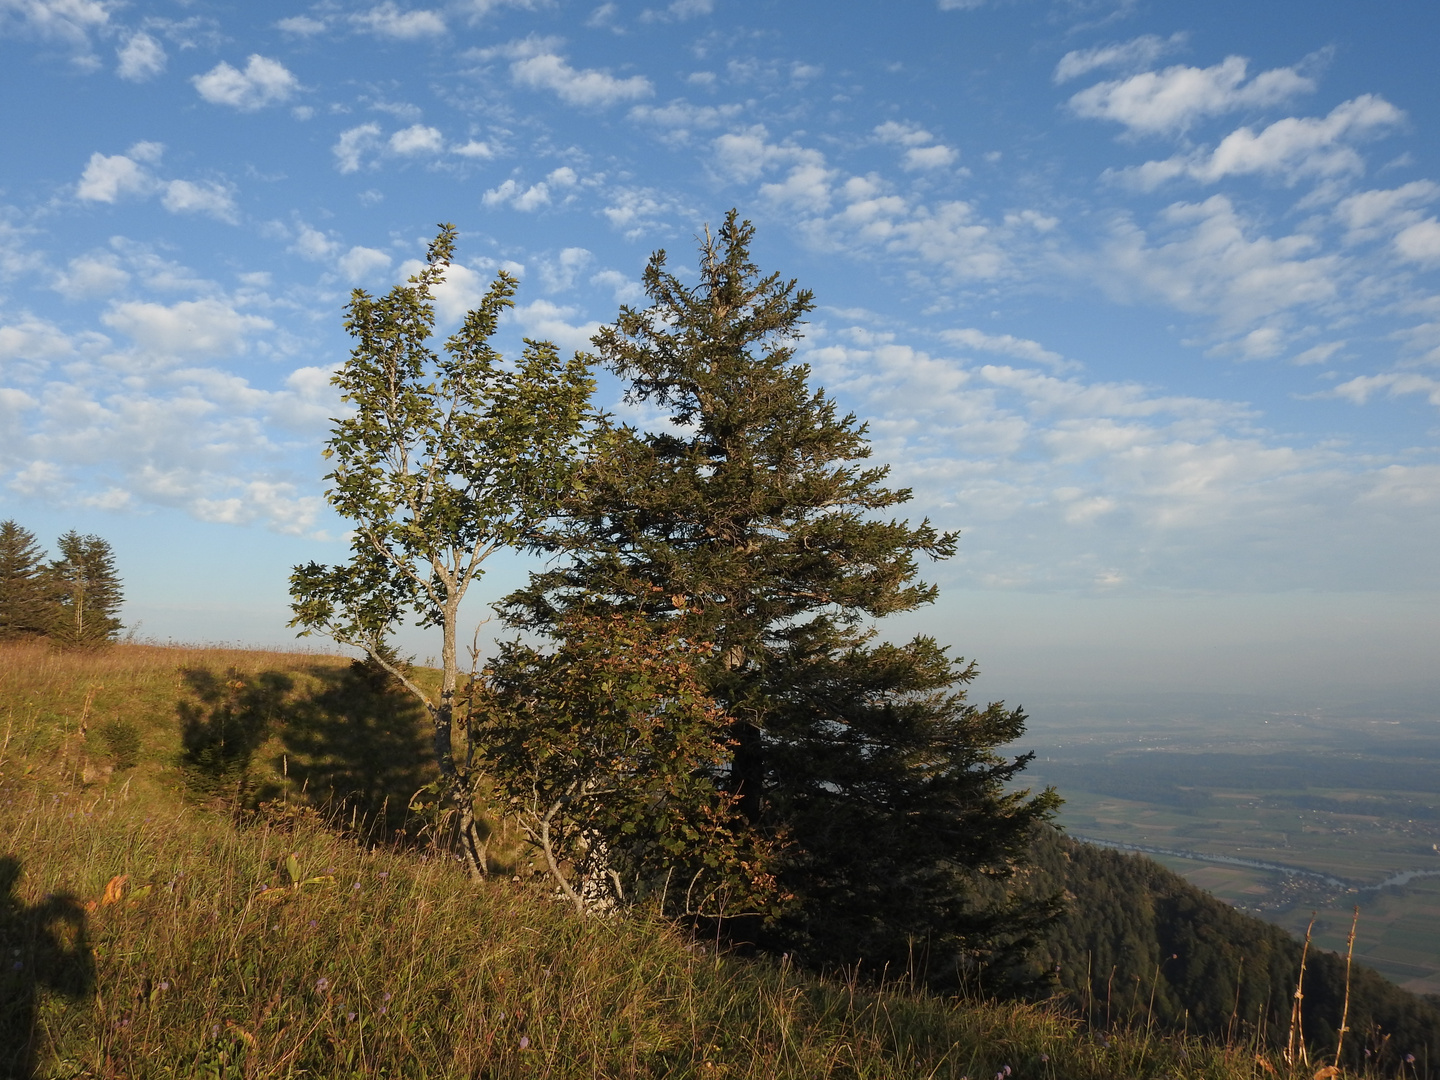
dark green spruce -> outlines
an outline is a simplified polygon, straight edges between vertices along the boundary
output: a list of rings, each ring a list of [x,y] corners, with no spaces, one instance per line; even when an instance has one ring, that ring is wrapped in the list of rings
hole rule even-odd
[[[1022,900],[1005,884],[1026,856],[1032,826],[1052,814],[1057,798],[1008,790],[1028,759],[996,752],[1023,731],[1024,714],[997,703],[980,709],[964,700],[977,669],[923,636],[899,645],[878,642],[870,622],[933,602],[937,589],[918,580],[918,560],[952,555],[957,536],[885,516],[911,494],[885,485],[888,469],[870,465],[866,428],[810,383],[810,370],[793,356],[812,294],[751,263],[752,228],[732,211],[717,234],[702,240],[698,284],[688,287],[667,270],[665,252],[654,254],[643,276],[649,307],[622,310],[593,340],[598,361],[627,383],[628,402],[669,417],[651,430],[612,428],[547,545],[556,562],[507,599],[504,609],[512,625],[548,632],[573,611],[639,611],[658,624],[681,624],[688,639],[713,646],[703,672],[707,689],[732,717],[723,779],[751,827],[788,846],[778,872],[793,901],[779,922],[731,921],[730,933],[794,955],[816,967],[861,963],[865,971],[915,969],[937,984],[954,981],[963,969],[1027,942],[1055,909],[1050,899]]]
[[[76,648],[96,648],[112,642],[122,626],[117,616],[123,599],[123,592],[110,543],[97,535],[82,535],[72,529],[58,539],[59,557],[51,562],[45,575],[54,604],[50,635],[59,645]]]
[[[41,636],[48,630],[52,621],[53,605],[46,589],[44,555],[33,533],[11,520],[0,522],[0,640]]]

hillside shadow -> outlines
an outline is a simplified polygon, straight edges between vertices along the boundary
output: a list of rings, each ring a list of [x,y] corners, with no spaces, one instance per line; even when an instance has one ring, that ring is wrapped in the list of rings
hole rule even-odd
[[[0,1076],[9,1080],[29,1080],[37,1075],[37,1043],[40,1032],[37,1013],[42,993],[51,992],[78,999],[92,994],[95,979],[94,958],[87,940],[84,908],[69,895],[52,896],[34,905],[26,905],[17,893],[23,870],[19,859],[8,856],[0,858]]]
[[[411,796],[433,777],[433,763],[426,731],[428,723],[424,708],[403,687],[357,664],[347,668],[317,667],[309,672],[321,683],[320,689],[290,704],[280,733],[285,755],[270,762],[278,772],[288,773],[290,791],[301,790],[311,805],[364,822],[367,830],[390,838],[405,826]]]
[[[247,676],[232,669],[222,677],[207,668],[182,669],[181,676],[197,700],[176,703],[181,727],[181,764],[193,788],[204,794],[224,798],[241,806],[249,796],[251,763],[277,721],[282,720],[290,705],[288,699],[295,683],[289,675],[273,671]]]
[[[194,791],[224,800],[236,809],[252,809],[265,802],[284,797],[388,839],[404,828],[411,796],[430,779],[433,772],[423,707],[396,682],[359,663],[347,667],[316,665],[304,669],[304,678],[274,670],[248,675],[231,670],[222,677],[207,669],[187,669],[181,673],[194,699],[178,702],[182,747],[181,764]],[[272,737],[278,737],[283,750],[261,763],[255,757]]]

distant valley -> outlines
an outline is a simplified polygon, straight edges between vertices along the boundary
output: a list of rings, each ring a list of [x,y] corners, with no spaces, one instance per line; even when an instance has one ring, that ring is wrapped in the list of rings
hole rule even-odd
[[[1316,911],[1315,937],[1323,948],[1343,951],[1354,905],[1361,906],[1356,957],[1415,993],[1440,993],[1440,737],[1440,713],[1423,701],[1313,708],[1225,695],[1169,695],[1108,701],[1047,701],[1028,706],[1034,717],[1021,747],[1037,755],[1028,772],[1030,782],[1054,784],[1067,800],[1059,822],[1071,835],[1142,852],[1219,897],[1301,935]]]

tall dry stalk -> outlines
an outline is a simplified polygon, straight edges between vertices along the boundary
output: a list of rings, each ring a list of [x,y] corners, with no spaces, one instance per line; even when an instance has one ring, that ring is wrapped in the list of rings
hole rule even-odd
[[[1308,1066],[1308,1051],[1304,1044],[1302,1011],[1303,1001],[1303,983],[1316,913],[1312,911],[1312,915],[1305,936],[1298,978],[1294,998],[1285,1054],[1285,1059],[1288,1064],[1294,1064],[1297,1059]]]
[[[1348,1029],[1348,1012],[1353,954],[1353,949],[1360,910],[1357,904],[1353,912],[1352,924],[1347,941],[1347,946],[1345,990],[1341,1021],[1337,1035],[1337,1044],[1334,1061],[1335,1068],[1339,1069],[1344,1037]]]

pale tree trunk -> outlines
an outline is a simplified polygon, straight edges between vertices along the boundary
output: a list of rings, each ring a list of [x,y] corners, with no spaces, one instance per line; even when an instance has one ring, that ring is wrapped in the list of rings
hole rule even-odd
[[[454,702],[458,681],[456,627],[458,616],[458,599],[452,596],[446,603],[443,613],[442,682],[439,704],[431,710],[434,724],[434,752],[447,792],[457,808],[460,855],[472,879],[479,880],[485,877],[488,871],[485,842],[480,836],[473,806],[474,793],[471,788],[468,775],[462,776],[455,763],[453,741]]]

